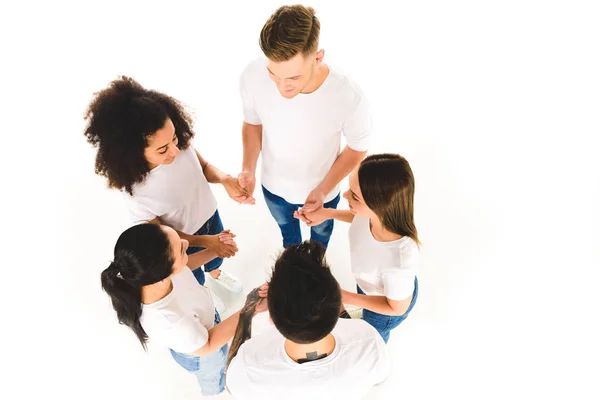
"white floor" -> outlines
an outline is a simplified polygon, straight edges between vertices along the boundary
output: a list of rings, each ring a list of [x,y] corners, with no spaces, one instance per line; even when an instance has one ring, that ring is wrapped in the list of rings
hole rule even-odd
[[[326,63],[346,70],[361,86],[372,103],[374,125],[371,152],[399,152],[411,162],[417,181],[416,218],[422,245],[419,301],[411,316],[393,334],[389,344],[394,363],[390,379],[370,395],[370,399],[522,399],[553,398],[598,399],[599,324],[600,160],[598,156],[600,72],[598,14],[590,2],[421,2],[389,3],[313,0],[320,21]],[[2,167],[2,330],[2,398],[159,399],[198,399],[197,383],[171,360],[165,349],[152,345],[146,354],[128,328],[118,325],[106,295],[100,289],[99,274],[111,260],[114,242],[127,225],[121,198],[93,173],[94,154],[83,138],[83,112],[93,93],[119,74],[129,74],[146,86],[167,92],[183,101],[195,110],[198,148],[209,161],[236,175],[241,163],[239,74],[247,61],[261,55],[257,44],[260,27],[281,1],[175,2],[84,2],[66,5],[59,1],[3,5],[1,85]],[[263,282],[280,245],[279,232],[260,197],[255,207],[237,206],[215,187],[225,225],[237,234],[241,252],[223,265],[251,287]],[[351,289],[345,226],[337,224],[327,257],[342,285]],[[244,296],[230,296],[215,288],[232,309],[241,306]],[[256,323],[256,333],[265,326],[264,318]]]

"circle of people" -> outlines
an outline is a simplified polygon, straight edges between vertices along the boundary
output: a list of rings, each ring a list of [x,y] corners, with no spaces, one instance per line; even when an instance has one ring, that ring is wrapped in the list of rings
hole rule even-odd
[[[109,187],[121,191],[133,223],[116,241],[113,261],[101,274],[102,289],[109,295],[120,323],[132,328],[145,350],[148,338],[168,348],[174,360],[197,378],[203,395],[215,395],[227,390],[238,399],[362,398],[373,386],[385,381],[390,371],[386,345],[391,332],[408,316],[418,297],[417,265],[419,243],[413,217],[414,178],[407,160],[395,153],[366,155],[371,132],[368,102],[358,86],[346,74],[323,63],[324,51],[318,47],[320,23],[311,6],[282,6],[271,15],[260,32],[260,46],[265,56],[248,63],[240,78],[240,91],[243,107],[243,159],[241,172],[236,176],[225,174],[194,148],[193,120],[179,101],[159,91],[146,89],[130,77],[120,77],[94,96],[86,112],[85,138],[97,148],[95,172],[106,178]],[[262,155],[260,180],[264,201],[280,229],[284,249],[275,261],[269,281],[249,292],[244,308],[221,320],[225,305],[205,284],[207,278],[235,293],[244,291],[240,280],[222,268],[224,259],[234,256],[238,250],[234,233],[224,228],[210,184],[222,184],[230,198],[241,204],[254,204],[258,155]],[[336,220],[349,224],[350,269],[357,282],[356,292],[341,289],[324,257]],[[267,310],[272,327],[252,338],[251,332],[252,316]],[[340,182],[349,175],[349,190],[343,193],[349,209],[336,209],[340,200]],[[310,226],[310,240],[302,241],[300,222]],[[363,315],[352,319],[348,313],[352,307]],[[341,149],[342,133],[348,145]]]

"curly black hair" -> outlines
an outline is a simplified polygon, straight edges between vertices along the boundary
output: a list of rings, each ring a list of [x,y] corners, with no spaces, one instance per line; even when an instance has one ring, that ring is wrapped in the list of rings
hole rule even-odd
[[[124,189],[131,195],[133,185],[142,181],[150,169],[144,155],[144,150],[148,145],[148,138],[162,128],[168,118],[172,121],[178,141],[178,149],[186,149],[194,135],[192,118],[179,101],[161,92],[146,89],[131,77],[121,76],[109,84],[108,88],[96,93],[84,115],[87,125],[84,133],[89,143],[98,148],[95,165],[95,173],[107,178],[109,188]]]

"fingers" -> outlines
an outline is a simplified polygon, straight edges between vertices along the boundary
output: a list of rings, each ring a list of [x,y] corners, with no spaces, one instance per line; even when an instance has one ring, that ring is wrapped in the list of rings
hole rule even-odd
[[[238,196],[235,196],[233,199],[240,204],[255,204],[255,200],[252,196],[248,195],[242,195]]]
[[[295,211],[293,215],[295,219],[296,218],[299,219],[304,222],[308,224],[311,222],[306,216],[302,210],[297,210],[299,211]]]

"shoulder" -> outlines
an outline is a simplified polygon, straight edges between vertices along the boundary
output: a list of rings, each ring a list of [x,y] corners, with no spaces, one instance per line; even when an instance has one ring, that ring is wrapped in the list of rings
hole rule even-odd
[[[400,253],[403,258],[411,258],[415,257],[415,258],[419,256],[419,247],[415,241],[412,238],[406,237],[401,242],[399,247]]]
[[[244,83],[248,84],[265,77],[267,72],[266,65],[264,57],[260,57],[252,60],[248,63],[246,65],[242,71],[241,75],[241,79]]]
[[[260,364],[278,359],[280,355],[281,348],[284,342],[283,337],[273,326],[266,331],[250,338],[243,344],[239,348],[238,353],[234,359],[237,363],[246,367],[250,367],[257,364]]]
[[[330,79],[329,83],[332,90],[332,92],[338,93],[341,99],[345,99],[347,104],[356,106],[362,101],[367,100],[361,88],[350,76],[350,75],[343,70],[336,67],[335,68],[328,65],[330,72],[328,79]]]

